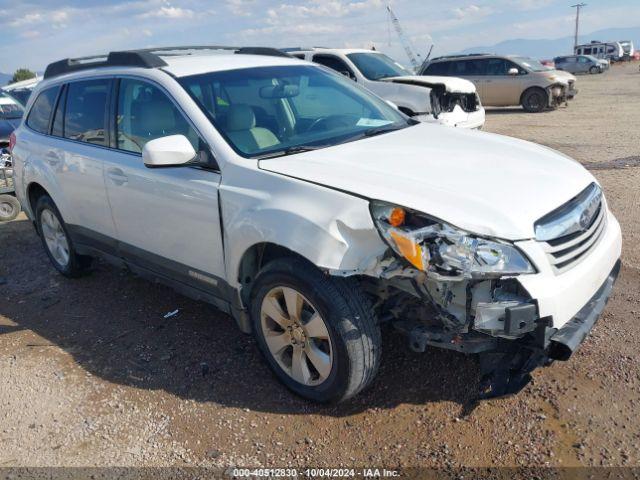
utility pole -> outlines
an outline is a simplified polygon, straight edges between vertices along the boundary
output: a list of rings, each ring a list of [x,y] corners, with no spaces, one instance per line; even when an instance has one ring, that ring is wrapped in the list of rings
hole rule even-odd
[[[585,3],[579,3],[575,5],[570,6],[572,7],[570,8],[576,8],[576,19],[575,26],[574,47],[574,52],[572,53],[575,53],[575,48],[578,44],[579,25],[579,21],[580,13],[581,8],[587,6],[587,4]]]

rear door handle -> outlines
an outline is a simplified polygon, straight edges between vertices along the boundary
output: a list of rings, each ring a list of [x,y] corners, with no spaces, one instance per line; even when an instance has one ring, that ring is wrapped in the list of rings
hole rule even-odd
[[[110,168],[106,170],[108,176],[115,185],[120,186],[127,184],[128,178],[123,171],[119,168]]]

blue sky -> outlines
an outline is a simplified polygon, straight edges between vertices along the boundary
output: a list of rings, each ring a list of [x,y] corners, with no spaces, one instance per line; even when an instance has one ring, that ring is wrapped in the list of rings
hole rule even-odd
[[[112,50],[164,45],[225,44],[233,45],[369,47],[373,45],[406,63],[406,57],[393,30],[389,31],[385,5],[390,3],[419,53],[425,54],[430,44],[435,43],[434,54],[440,54],[480,45],[490,45],[510,38],[556,38],[573,34],[574,9],[569,8],[573,1],[539,0],[448,0],[318,0],[277,2],[272,0],[151,0],[147,1],[93,0],[0,0],[0,72],[11,72],[22,65],[40,71],[50,62],[61,58],[100,53]],[[588,5],[583,11],[581,31],[585,33],[609,27],[632,27],[640,25],[640,0],[587,0]]]

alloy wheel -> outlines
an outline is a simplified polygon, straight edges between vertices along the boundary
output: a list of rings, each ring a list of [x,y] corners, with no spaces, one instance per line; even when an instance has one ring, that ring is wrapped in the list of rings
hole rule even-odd
[[[328,328],[324,320],[314,305],[298,291],[291,287],[274,287],[262,300],[260,316],[262,332],[269,351],[280,367],[295,381],[306,386],[316,386],[322,384],[330,375],[333,363],[333,352]]]
[[[50,209],[44,209],[41,214],[41,228],[48,250],[55,261],[63,268],[68,265],[70,257],[70,252],[69,243],[65,232],[60,222],[55,214]]]

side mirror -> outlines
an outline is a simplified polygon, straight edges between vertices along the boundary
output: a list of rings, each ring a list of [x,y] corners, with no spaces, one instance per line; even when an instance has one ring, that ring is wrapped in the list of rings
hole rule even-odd
[[[508,75],[514,76],[519,74],[519,70],[517,68],[513,67],[508,70]]]
[[[197,157],[197,153],[187,138],[183,135],[173,135],[155,139],[145,143],[142,154],[144,165],[150,168],[173,167],[184,166],[194,161]]]

